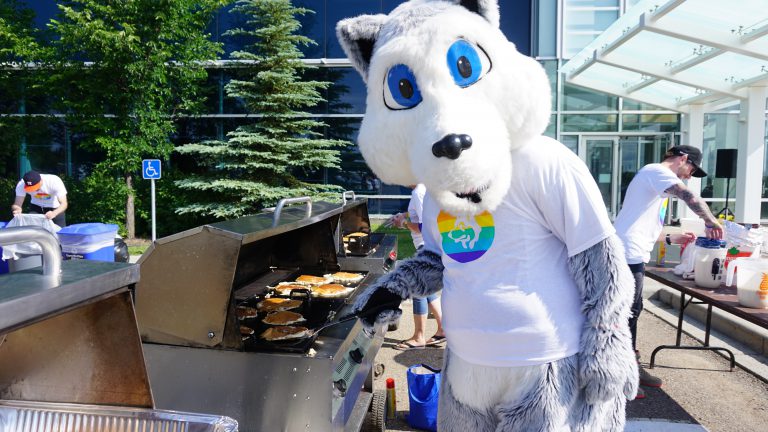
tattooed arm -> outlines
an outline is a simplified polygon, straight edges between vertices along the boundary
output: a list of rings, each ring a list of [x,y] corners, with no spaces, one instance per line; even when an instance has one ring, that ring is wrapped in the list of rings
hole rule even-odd
[[[706,233],[709,238],[719,239],[723,237],[723,229],[717,218],[713,215],[708,206],[703,199],[697,196],[686,186],[681,182],[665,190],[665,192],[676,197],[685,203],[691,210],[705,221]]]

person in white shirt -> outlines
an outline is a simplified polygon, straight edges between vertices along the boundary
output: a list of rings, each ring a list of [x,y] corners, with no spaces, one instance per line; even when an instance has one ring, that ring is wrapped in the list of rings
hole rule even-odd
[[[622,207],[615,221],[615,228],[624,245],[626,258],[635,279],[635,293],[630,320],[630,328],[633,346],[639,359],[636,342],[637,336],[637,322],[643,307],[642,291],[645,265],[650,259],[650,255],[655,243],[662,240],[669,244],[683,244],[695,238],[694,233],[669,234],[662,238],[661,236],[670,196],[676,196],[705,221],[706,233],[709,238],[720,239],[723,235],[723,228],[702,199],[694,194],[683,182],[692,177],[706,177],[706,172],[700,167],[702,156],[700,149],[686,145],[678,145],[667,150],[661,163],[649,164],[640,169],[629,184]],[[662,380],[650,374],[640,366],[640,384],[649,387],[661,387]],[[638,400],[645,397],[644,392],[638,387]]]
[[[24,174],[22,179],[17,184],[15,191],[16,198],[11,207],[13,215],[21,214],[23,205],[27,195],[31,197],[29,212],[31,214],[43,214],[47,219],[51,220],[60,227],[66,226],[65,212],[68,208],[67,191],[63,182],[58,176],[49,174],[41,174],[33,170]]]
[[[411,337],[400,342],[394,348],[400,350],[418,349],[439,344],[445,341],[445,335],[442,326],[442,313],[438,293],[423,297],[413,297],[414,332]],[[409,229],[415,247],[418,251],[425,244],[421,232],[423,203],[427,188],[422,184],[412,186],[412,191],[407,213],[399,213],[392,218],[392,223],[397,227]],[[433,315],[437,324],[437,329],[434,335],[427,340],[425,332],[428,309]]]

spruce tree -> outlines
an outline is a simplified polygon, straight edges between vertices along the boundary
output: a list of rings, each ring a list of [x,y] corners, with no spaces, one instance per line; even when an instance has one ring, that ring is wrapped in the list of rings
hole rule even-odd
[[[296,174],[327,168],[337,168],[339,164],[339,148],[348,142],[322,138],[322,128],[327,126],[303,111],[323,101],[320,91],[331,83],[306,79],[305,73],[315,67],[302,62],[301,46],[315,42],[296,32],[301,28],[297,17],[314,11],[293,6],[290,0],[240,0],[232,10],[246,18],[243,25],[224,34],[244,41],[244,50],[232,53],[232,58],[240,61],[244,67],[237,70],[238,76],[225,86],[227,97],[238,98],[253,117],[253,122],[228,133],[226,141],[207,141],[182,145],[176,148],[177,152],[194,157],[196,162],[206,168],[205,173],[175,182],[180,189],[200,191],[199,201],[176,209],[179,214],[191,213],[222,218],[232,218],[253,213],[284,198],[306,195],[317,197],[337,196],[341,189],[337,186],[312,183],[300,180]]]

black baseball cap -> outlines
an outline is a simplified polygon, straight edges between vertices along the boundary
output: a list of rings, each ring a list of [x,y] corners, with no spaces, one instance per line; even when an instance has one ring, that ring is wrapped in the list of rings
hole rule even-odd
[[[23,175],[24,189],[27,192],[33,192],[39,189],[41,185],[41,175],[37,171],[29,171]]]
[[[692,177],[702,178],[707,176],[707,173],[701,168],[702,154],[698,148],[687,145],[680,145],[669,148],[665,154],[665,158],[687,155],[688,157],[687,161],[693,165],[695,169],[691,174]]]

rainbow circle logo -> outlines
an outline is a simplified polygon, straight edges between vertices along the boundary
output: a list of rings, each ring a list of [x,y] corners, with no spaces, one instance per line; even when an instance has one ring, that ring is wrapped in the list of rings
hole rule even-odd
[[[495,235],[495,225],[492,215],[487,211],[475,216],[454,216],[442,210],[437,217],[437,222],[441,238],[443,251],[451,258],[457,262],[464,263],[475,261],[485,254],[492,246]]]

